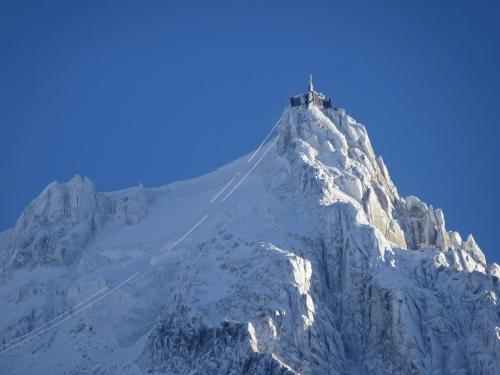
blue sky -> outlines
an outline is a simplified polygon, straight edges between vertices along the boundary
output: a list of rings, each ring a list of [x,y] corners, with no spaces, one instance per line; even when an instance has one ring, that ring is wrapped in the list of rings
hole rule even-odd
[[[498,150],[500,94],[500,4],[496,1],[272,1],[110,2],[24,1],[3,3],[0,15],[0,178],[0,231],[13,225],[25,206],[52,180],[66,181],[76,173],[90,177],[103,192],[140,184],[156,186],[206,173],[254,149],[278,118],[290,95],[304,91],[308,72],[313,72],[316,88],[332,96],[335,104],[345,108],[353,117],[366,125],[376,152],[383,156],[401,195],[414,195],[444,210],[448,228],[473,234],[491,262],[500,260],[500,248],[495,240],[500,206],[498,196],[500,183]]]

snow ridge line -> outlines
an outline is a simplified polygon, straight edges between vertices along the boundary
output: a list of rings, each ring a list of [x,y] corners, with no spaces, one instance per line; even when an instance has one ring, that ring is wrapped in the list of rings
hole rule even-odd
[[[23,343],[24,342],[32,339],[39,336],[57,326],[69,319],[74,317],[92,306],[107,296],[123,286],[130,281],[136,277],[141,273],[137,272],[124,281],[119,284],[115,287],[104,294],[86,306],[77,311],[61,320],[55,324],[36,334],[25,338],[25,339],[18,342],[14,344],[9,343],[9,344],[4,345],[4,349],[0,351],[2,353],[15,347]]]

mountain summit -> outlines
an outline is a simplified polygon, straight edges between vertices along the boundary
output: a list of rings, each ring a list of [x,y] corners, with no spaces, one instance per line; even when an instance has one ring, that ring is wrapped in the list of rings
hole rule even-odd
[[[0,373],[17,374],[357,374],[498,374],[500,363],[500,309],[498,305],[500,266],[488,263],[471,235],[464,241],[459,233],[446,230],[443,212],[427,205],[415,197],[400,197],[381,158],[374,153],[366,129],[314,88],[311,81],[306,94],[292,97],[278,122],[276,133],[257,150],[205,176],[156,188],[137,187],[110,193],[99,192],[89,179],[77,176],[67,183],[54,182],[26,207],[14,227],[0,234],[0,314]]]

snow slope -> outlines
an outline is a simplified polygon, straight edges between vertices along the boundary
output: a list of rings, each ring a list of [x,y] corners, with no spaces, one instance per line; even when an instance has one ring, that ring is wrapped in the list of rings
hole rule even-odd
[[[443,213],[412,197],[400,198],[381,157],[375,155],[364,127],[340,109],[285,108],[277,132],[255,155],[248,155],[202,177],[153,189],[139,187],[111,193],[98,192],[91,180],[77,176],[67,183],[53,182],[25,209],[14,228],[0,234],[0,344],[0,374],[147,374],[485,374],[500,374],[500,310],[498,305],[500,266],[488,263],[471,235],[464,241],[458,233],[446,230]]]

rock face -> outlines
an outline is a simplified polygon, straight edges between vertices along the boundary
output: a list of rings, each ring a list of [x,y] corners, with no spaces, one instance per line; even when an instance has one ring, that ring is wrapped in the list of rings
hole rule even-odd
[[[0,372],[12,374],[61,373],[162,374],[499,374],[500,365],[500,310],[498,302],[500,266],[488,262],[472,236],[466,239],[446,229],[443,212],[412,197],[400,197],[381,158],[375,155],[365,129],[341,109],[321,108],[287,107],[281,117],[278,134],[252,157],[245,157],[201,178],[153,189],[135,188],[113,193],[99,193],[87,178],[76,177],[66,184],[52,183],[27,207],[13,229],[0,234],[0,246],[3,272],[0,287],[2,319],[0,326]]]
[[[270,353],[259,353],[255,330],[250,322],[246,323],[225,321],[216,327],[207,327],[200,318],[189,316],[189,308],[185,307],[176,313],[169,315],[167,319],[160,322],[148,339],[140,363],[141,367],[145,372],[154,371],[171,374],[190,372],[201,374],[256,374],[254,373],[291,375],[297,373],[282,363]]]

